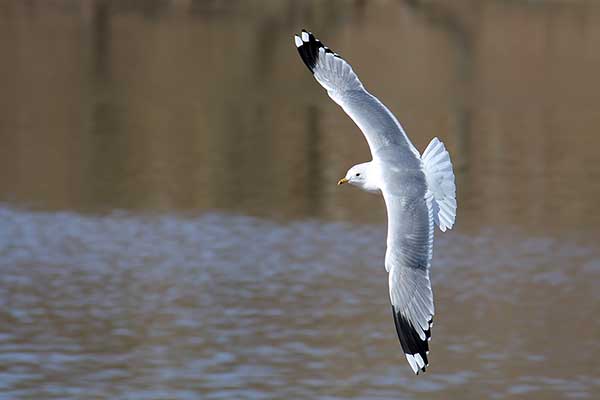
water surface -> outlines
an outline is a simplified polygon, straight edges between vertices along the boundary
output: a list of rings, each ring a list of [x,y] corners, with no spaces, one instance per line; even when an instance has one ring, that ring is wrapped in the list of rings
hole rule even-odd
[[[592,2],[408,1],[249,2],[60,0],[56,1],[5,1],[0,10],[0,248],[0,398],[253,399],[346,399],[480,398],[593,399],[600,395],[600,326],[595,317],[600,311],[600,212],[600,139],[599,44],[600,8]],[[394,332],[384,267],[385,211],[380,198],[334,184],[352,164],[368,160],[368,149],[356,127],[313,81],[296,54],[291,35],[305,26],[352,63],[366,86],[396,113],[419,150],[435,135],[446,143],[456,168],[459,206],[456,228],[449,233],[436,232],[432,278],[437,303],[429,372],[416,378],[407,365]]]

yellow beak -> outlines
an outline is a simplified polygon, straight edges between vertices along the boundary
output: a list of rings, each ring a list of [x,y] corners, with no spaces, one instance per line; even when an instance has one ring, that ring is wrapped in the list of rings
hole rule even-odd
[[[347,178],[343,178],[339,180],[337,184],[337,185],[341,185],[347,183],[348,181],[348,179]]]

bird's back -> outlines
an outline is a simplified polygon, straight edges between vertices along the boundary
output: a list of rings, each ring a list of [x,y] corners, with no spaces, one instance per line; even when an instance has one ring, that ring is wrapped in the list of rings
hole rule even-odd
[[[408,199],[415,198],[423,199],[427,190],[427,185],[422,165],[421,159],[416,157],[412,152],[407,150],[401,146],[393,145],[389,145],[379,149],[374,156],[374,160],[378,165],[381,176],[382,189],[388,191],[390,194]]]

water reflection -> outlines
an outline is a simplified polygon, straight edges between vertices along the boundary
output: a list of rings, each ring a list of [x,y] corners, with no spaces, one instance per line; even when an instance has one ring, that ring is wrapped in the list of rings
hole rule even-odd
[[[461,226],[475,228],[483,221],[489,224],[527,225],[530,229],[593,229],[599,222],[594,210],[599,191],[597,158],[598,94],[593,88],[600,59],[592,49],[597,36],[593,23],[600,13],[590,2],[562,6],[544,2],[530,8],[518,3],[466,2],[325,3],[268,2],[263,4],[208,2],[120,2],[91,0],[79,3],[6,2],[2,14],[2,47],[7,61],[0,72],[4,90],[1,100],[2,139],[0,199],[39,208],[105,212],[115,208],[135,210],[191,210],[219,209],[279,218],[314,216],[321,218],[381,221],[384,215],[362,212],[372,200],[363,196],[342,196],[330,187],[350,165],[368,158],[366,147],[355,127],[306,75],[289,42],[289,33],[300,24],[313,27],[353,63],[369,88],[395,110],[420,149],[436,134],[447,143],[458,167],[462,209]]]
[[[402,1],[161,1],[62,0],[56,1],[5,1],[0,4],[0,202],[0,299],[4,331],[0,331],[0,391],[8,398],[80,398],[84,397],[173,398],[392,398],[486,398],[514,396],[541,398],[594,398],[598,394],[596,324],[599,256],[594,239],[598,237],[600,185],[598,77],[600,8],[594,2]],[[385,215],[380,199],[334,186],[349,166],[368,159],[368,148],[354,125],[311,79],[296,54],[290,35],[305,25],[352,62],[367,87],[394,110],[420,150],[436,135],[446,142],[458,167],[459,211],[457,230],[436,238],[434,273],[438,317],[434,334],[431,372],[416,380],[403,364],[391,324],[382,265]]]

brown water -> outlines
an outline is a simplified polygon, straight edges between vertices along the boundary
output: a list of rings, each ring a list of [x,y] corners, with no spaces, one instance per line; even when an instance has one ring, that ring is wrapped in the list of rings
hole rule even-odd
[[[486,398],[591,399],[600,397],[600,248],[600,132],[600,4],[595,2],[519,1],[260,1],[14,1],[0,2],[0,398],[63,399],[413,399],[482,399]],[[456,165],[459,213],[454,231],[436,235],[432,277],[437,302],[429,372],[416,378],[409,369],[396,338],[388,302],[383,256],[385,249],[385,211],[380,198],[334,184],[352,164],[368,160],[368,147],[353,124],[312,79],[296,54],[291,35],[303,27],[311,28],[324,42],[352,62],[366,86],[398,115],[417,147],[423,149],[434,134],[446,143]]]

